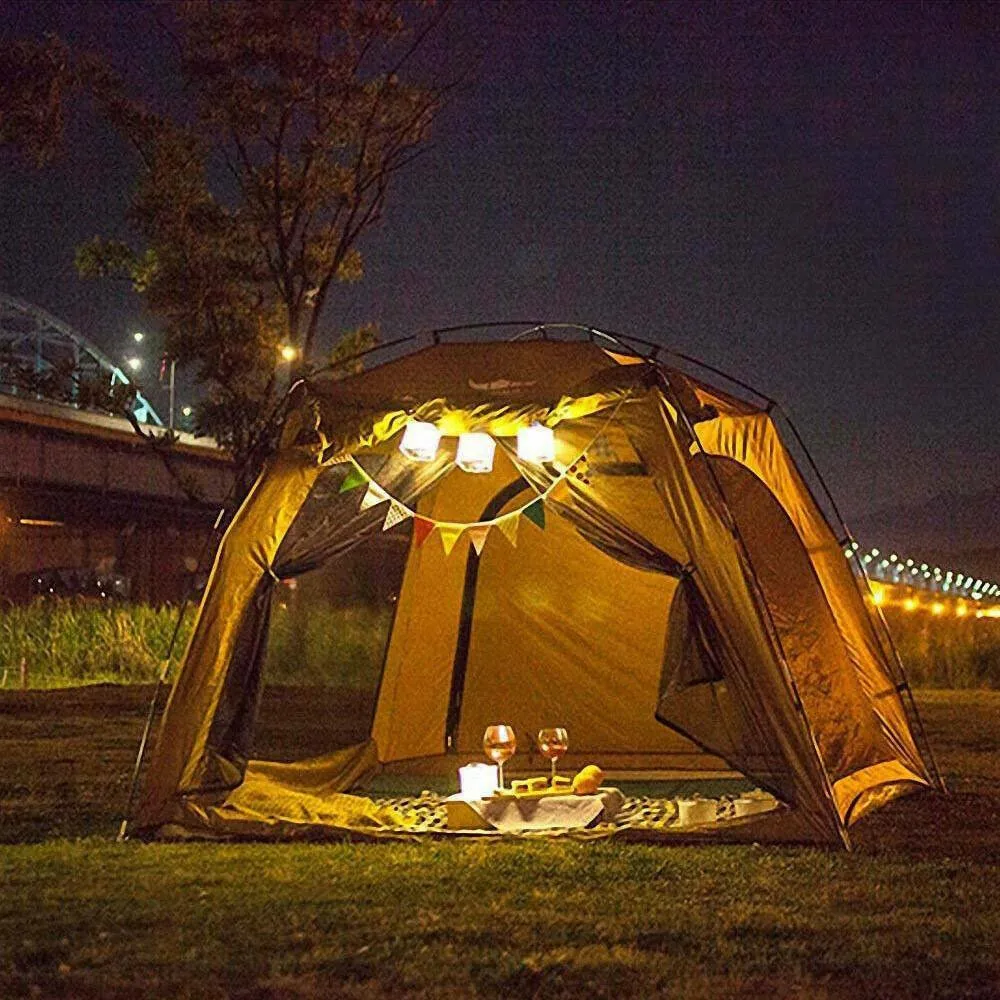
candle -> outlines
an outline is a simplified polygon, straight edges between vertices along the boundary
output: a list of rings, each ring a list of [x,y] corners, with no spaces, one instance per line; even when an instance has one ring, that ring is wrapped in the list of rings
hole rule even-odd
[[[496,765],[480,763],[471,763],[459,768],[458,772],[461,797],[468,799],[482,799],[490,796],[498,789],[498,770]]]

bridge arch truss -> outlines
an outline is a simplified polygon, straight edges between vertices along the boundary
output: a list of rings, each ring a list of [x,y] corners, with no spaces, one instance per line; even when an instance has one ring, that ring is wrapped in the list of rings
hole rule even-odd
[[[44,310],[19,298],[0,293],[0,362],[6,361],[38,375],[69,370],[81,378],[106,379],[109,388],[135,385],[125,372],[93,342],[61,320]],[[136,389],[132,407],[133,415],[139,422],[162,427],[163,422],[149,401]],[[68,377],[65,391],[55,401],[73,405],[76,381]],[[0,392],[24,396],[25,390],[4,379],[0,368]],[[42,393],[32,393],[32,398],[46,398]]]

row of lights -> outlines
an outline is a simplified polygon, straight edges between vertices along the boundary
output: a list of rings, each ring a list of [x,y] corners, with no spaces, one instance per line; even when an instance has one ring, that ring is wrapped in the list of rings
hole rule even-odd
[[[455,462],[458,467],[467,473],[484,474],[492,471],[496,445],[495,440],[486,432],[466,432],[459,436]],[[439,448],[442,432],[435,424],[426,421],[410,420],[405,429],[398,449],[407,457],[418,462],[429,462],[434,460]],[[517,431],[517,456],[522,461],[534,464],[542,464],[552,462],[555,456],[554,432],[538,422]]]
[[[950,610],[956,617],[965,618],[974,612],[962,599],[953,600],[948,603],[942,601],[924,602],[911,595],[899,601],[891,599],[887,588],[874,583],[871,590],[871,599],[873,604],[882,607],[897,605],[907,612],[928,611],[935,616],[941,616]],[[974,613],[975,618],[1000,618],[1000,606],[976,609]]]
[[[978,601],[988,597],[1000,597],[1000,584],[949,570],[945,571],[937,566],[930,566],[927,562],[918,564],[914,559],[903,560],[894,552],[885,557],[876,547],[859,555],[860,548],[857,542],[853,542],[845,551],[845,557],[859,561],[869,575],[882,579],[892,577],[886,582],[905,583],[938,589],[945,593],[960,592]]]

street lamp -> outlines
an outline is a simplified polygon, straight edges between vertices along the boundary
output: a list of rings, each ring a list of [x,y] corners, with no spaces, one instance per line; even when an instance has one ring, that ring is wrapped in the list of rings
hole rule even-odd
[[[164,354],[161,360],[159,379],[162,386],[165,377],[169,375],[168,384],[169,403],[168,430],[173,432],[175,423],[175,389],[176,359],[168,355]],[[144,366],[144,359],[136,354],[125,359],[125,366],[133,373],[138,373]],[[134,331],[131,335],[133,341],[137,344],[142,344],[146,339],[145,333],[141,331]]]
[[[298,350],[294,345],[288,344],[282,344],[279,348],[279,353],[282,360],[289,363],[295,360],[298,356]]]

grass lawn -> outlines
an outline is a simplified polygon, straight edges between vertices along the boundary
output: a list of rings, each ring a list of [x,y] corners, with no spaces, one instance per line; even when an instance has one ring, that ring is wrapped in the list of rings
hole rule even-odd
[[[153,998],[487,997],[492,998],[799,997],[803,998],[1000,997],[1000,907],[996,900],[1000,868],[1000,692],[926,692],[919,701],[952,796],[918,795],[898,802],[854,826],[855,853],[757,847],[665,848],[607,843],[451,843],[352,845],[151,845],[113,842],[148,693],[146,688],[91,687],[66,691],[0,692],[0,997]],[[283,712],[272,722],[275,741],[295,728],[295,720]]]

